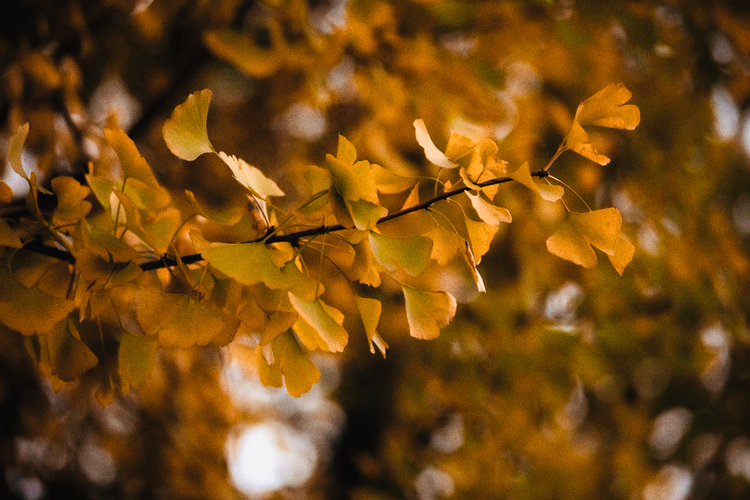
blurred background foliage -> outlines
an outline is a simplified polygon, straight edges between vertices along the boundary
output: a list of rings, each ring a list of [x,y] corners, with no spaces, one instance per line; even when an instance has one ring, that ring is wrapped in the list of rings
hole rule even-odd
[[[191,92],[208,87],[214,94],[208,132],[218,150],[232,151],[274,179],[293,200],[306,198],[298,172],[335,151],[339,133],[349,138],[363,158],[401,172],[418,173],[426,167],[411,124],[422,117],[440,146],[452,129],[474,137],[494,138],[511,167],[528,160],[534,170],[542,167],[557,148],[578,103],[614,81],[626,84],[643,116],[636,132],[602,131],[594,140],[613,161],[605,168],[571,154],[556,161],[551,173],[566,182],[593,208],[616,206],[624,215],[623,231],[636,246],[635,258],[622,277],[606,264],[588,271],[548,254],[545,245],[555,214],[517,185],[501,189],[514,219],[496,239],[480,265],[489,293],[464,297],[455,321],[430,343],[411,339],[395,293],[379,331],[391,346],[386,360],[369,352],[364,335],[354,335],[345,355],[317,359],[323,381],[299,400],[259,386],[246,344],[160,353],[152,378],[141,390],[101,407],[94,394],[102,376],[95,373],[56,391],[31,362],[20,334],[4,330],[0,336],[0,495],[4,498],[354,498],[662,499],[743,498],[750,496],[750,281],[750,6],[744,1],[660,1],[264,0],[15,0],[0,7],[0,152],[18,125],[30,121],[26,161],[47,181],[57,173],[82,177],[101,153],[103,125],[115,122],[128,132],[163,184],[178,195],[188,188],[207,206],[224,207],[240,203],[244,195],[223,164],[208,157],[184,164],[169,153],[160,134],[165,118]],[[3,160],[4,181],[12,184],[11,170]]]

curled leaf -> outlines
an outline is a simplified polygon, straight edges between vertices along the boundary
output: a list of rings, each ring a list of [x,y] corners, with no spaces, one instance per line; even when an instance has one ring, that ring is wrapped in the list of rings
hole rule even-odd
[[[425,292],[402,284],[407,318],[410,329],[410,335],[415,338],[427,340],[437,338],[440,333],[440,329],[448,325],[451,320],[455,315],[457,304],[455,298],[447,292]]]
[[[207,115],[213,92],[207,89],[189,94],[186,101],[176,107],[171,116],[165,123],[163,127],[163,136],[168,147],[173,154],[181,159],[191,161],[203,154],[215,151],[207,135]]]
[[[321,300],[317,298],[312,301],[307,301],[302,299],[289,292],[289,299],[293,307],[299,314],[300,318],[313,328],[319,337],[324,343],[323,347],[319,342],[312,342],[331,352],[342,352],[348,341],[348,334],[342,325],[344,316],[339,310],[325,304]]]
[[[265,200],[268,196],[284,197],[284,193],[273,180],[268,178],[257,168],[238,158],[234,155],[230,156],[223,152],[219,152],[218,155],[230,168],[236,180],[254,194]]]
[[[493,226],[498,226],[502,223],[508,223],[512,222],[512,217],[510,213],[506,208],[498,207],[484,200],[479,194],[475,195],[467,192],[466,193],[470,200],[473,207],[479,216],[484,222]]]
[[[451,160],[442,152],[436,147],[431,138],[422,119],[418,119],[413,122],[416,132],[416,139],[418,143],[424,150],[426,158],[432,163],[442,168],[450,169],[454,168],[458,165]]]

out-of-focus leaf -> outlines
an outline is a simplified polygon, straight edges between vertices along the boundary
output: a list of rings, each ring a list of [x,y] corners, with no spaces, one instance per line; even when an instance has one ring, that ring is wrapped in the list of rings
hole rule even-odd
[[[506,208],[498,207],[484,200],[479,194],[475,195],[468,192],[466,194],[469,198],[473,207],[481,219],[486,223],[494,226],[498,226],[502,223],[508,223],[512,222],[512,217],[510,213]]]
[[[544,200],[552,202],[557,201],[564,195],[564,190],[562,186],[537,183],[534,180],[531,175],[528,162],[524,162],[510,177],[540,195]]]
[[[375,299],[355,296],[355,302],[364,326],[370,350],[374,354],[376,345],[385,359],[386,351],[388,345],[382,338],[376,329],[381,315],[382,306],[381,302]]]
[[[437,338],[440,333],[440,329],[448,325],[451,320],[455,315],[457,304],[455,298],[447,292],[426,292],[408,286],[402,285],[404,295],[407,318],[410,329],[410,335],[415,338],[427,340]]]
[[[0,247],[17,248],[22,248],[23,246],[19,236],[8,224],[4,219],[0,218]]]
[[[333,352],[342,352],[348,341],[348,334],[342,325],[344,315],[337,309],[327,305],[318,298],[312,301],[308,301],[301,299],[290,292],[289,297],[291,303],[294,308],[299,314],[300,318],[313,328],[319,337],[325,344],[326,350]]]
[[[147,211],[141,212],[134,203],[125,193],[118,191],[113,191],[121,203],[126,215],[126,227],[147,244],[158,254],[164,254],[167,250],[181,222],[181,216],[179,211],[173,208],[153,213]]]
[[[430,263],[430,256],[433,243],[430,238],[422,236],[414,236],[406,238],[390,238],[374,232],[369,232],[369,242],[372,253],[376,260],[389,272],[393,272],[400,268],[412,276],[416,276],[422,273]]]
[[[239,326],[239,320],[209,305],[197,301],[186,295],[165,293],[152,289],[144,288],[136,293],[134,300],[137,320],[145,334],[158,336],[159,345],[164,348],[188,349],[197,345],[206,345],[210,343],[225,345],[232,340]]]
[[[414,185],[415,180],[412,178],[399,175],[377,164],[371,164],[371,168],[373,173],[373,177],[378,192],[386,194],[393,194],[400,193],[409,189]]]
[[[171,152],[180,159],[191,161],[205,153],[215,152],[207,134],[207,115],[213,92],[207,89],[189,94],[187,100],[176,107],[171,116],[165,123],[163,127],[163,135],[166,143]]]
[[[13,193],[11,188],[4,182],[0,180],[0,207],[7,205],[11,203],[13,199]]]
[[[232,207],[225,210],[218,211],[212,210],[211,211],[207,210],[198,203],[194,195],[191,191],[187,190],[185,192],[186,197],[196,213],[208,219],[227,226],[232,226],[241,220],[244,210],[239,207]]]
[[[615,255],[617,246],[620,228],[622,219],[619,210],[611,208],[584,213],[569,213],[568,218],[563,224],[547,241],[547,248],[553,254],[587,268],[594,268],[597,263],[597,257],[591,246],[598,248],[609,255]]]
[[[29,130],[29,122],[19,126],[8,142],[7,159],[14,171],[23,178],[28,181],[30,186],[34,186],[41,192],[45,194],[52,194],[51,192],[36,183],[33,171],[31,177],[27,175],[23,167],[22,158],[23,147],[25,143]]]
[[[12,330],[18,331],[24,335],[41,334],[47,334],[75,308],[75,302],[55,297],[43,292],[36,286],[28,288],[18,281],[8,268],[4,264],[0,269],[0,321]]]
[[[148,378],[151,372],[158,345],[156,337],[151,337],[134,334],[124,330],[121,333],[118,355],[118,362],[122,393],[127,395],[131,388],[140,388]]]
[[[445,154],[436,147],[431,138],[423,120],[421,119],[414,120],[414,125],[416,132],[416,139],[419,145],[423,148],[426,157],[430,162],[439,167],[449,169],[455,168],[458,164],[454,162]]]
[[[81,341],[73,320],[69,318],[52,324],[48,334],[40,338],[40,346],[48,350],[51,373],[64,381],[71,381],[76,379],[98,364],[99,360],[87,345]]]
[[[77,223],[81,219],[90,211],[92,207],[91,203],[85,200],[91,191],[88,187],[82,185],[76,180],[71,177],[63,176],[52,178],[51,185],[53,190],[57,196],[58,202],[52,220],[53,224],[60,226]]]
[[[261,381],[264,385],[277,387],[281,386],[281,376],[283,375],[288,394],[298,397],[307,392],[320,378],[320,371],[301,348],[294,337],[289,331],[276,337],[270,345],[273,353],[273,364],[269,364],[263,354],[261,345],[256,347],[256,360]]]
[[[269,179],[258,169],[248,164],[244,160],[238,159],[235,155],[230,156],[223,152],[219,152],[218,155],[230,168],[236,180],[245,187],[252,193],[265,200],[270,196],[281,197],[284,193],[273,180]]]
[[[203,37],[204,43],[216,56],[230,63],[247,75],[256,78],[263,78],[274,74],[281,66],[283,59],[273,50],[261,48],[255,45],[255,40],[244,34],[228,29],[214,30],[206,32]]]

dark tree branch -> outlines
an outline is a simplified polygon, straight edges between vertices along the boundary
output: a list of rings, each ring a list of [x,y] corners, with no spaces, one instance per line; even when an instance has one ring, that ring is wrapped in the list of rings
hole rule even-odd
[[[300,240],[307,238],[349,229],[339,223],[334,225],[325,225],[305,230],[284,234],[276,234],[260,237],[247,243],[265,242],[267,244],[286,242],[295,246],[299,245]],[[378,220],[377,225],[422,210],[428,209],[434,204],[471,190],[467,185],[441,194],[414,206],[392,213]],[[75,263],[75,258],[67,251],[45,245],[39,240],[32,240],[24,245],[24,249],[30,251],[67,261]],[[140,263],[141,270],[148,271],[176,266],[179,261],[170,257],[165,257],[161,259]],[[502,177],[479,183],[478,186],[483,187],[507,183],[514,180],[509,177]],[[199,253],[182,256],[178,259],[185,264],[191,264],[204,260]],[[549,172],[543,170],[531,173],[532,177],[544,178],[548,176]]]

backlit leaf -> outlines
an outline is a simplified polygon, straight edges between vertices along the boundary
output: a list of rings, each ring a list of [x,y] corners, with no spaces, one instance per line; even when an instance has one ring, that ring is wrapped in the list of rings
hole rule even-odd
[[[318,298],[312,301],[307,301],[300,298],[289,292],[289,298],[292,305],[299,314],[300,318],[313,328],[325,344],[326,350],[333,352],[342,352],[348,341],[348,334],[342,325],[344,316],[339,310],[325,304]]]
[[[379,350],[385,359],[388,344],[380,336],[376,329],[381,315],[382,306],[381,302],[375,299],[355,296],[355,302],[364,326],[370,350],[374,354],[376,345]]]
[[[171,116],[165,123],[163,127],[163,135],[166,143],[171,152],[180,159],[191,161],[205,153],[215,152],[207,134],[207,115],[213,92],[207,89],[189,94],[187,100],[176,107]]]
[[[261,346],[256,346],[256,359],[261,381],[265,385],[279,387],[282,374],[289,394],[295,397],[299,397],[308,391],[320,378],[320,371],[301,348],[290,331],[280,335],[270,344],[273,354],[274,362],[270,366],[263,355]]]
[[[99,360],[87,345],[81,341],[73,320],[69,318],[53,324],[48,334],[40,338],[40,344],[48,350],[51,373],[64,381],[72,381],[79,377],[98,364]]]
[[[234,155],[230,156],[220,151],[218,155],[230,168],[236,180],[254,194],[265,200],[270,196],[283,197],[284,193],[273,180],[269,179],[258,169],[250,165],[243,160],[238,158]]]
[[[416,139],[419,145],[423,148],[426,157],[430,162],[439,167],[449,169],[455,168],[458,165],[450,159],[436,147],[431,138],[422,119],[418,119],[414,121],[414,125],[416,132]]]
[[[138,335],[122,330],[120,338],[120,344],[118,354],[118,362],[122,393],[127,395],[131,387],[136,389],[142,386],[148,378],[151,372],[158,345],[156,337]]]
[[[613,255],[608,255],[609,260],[620,275],[622,275],[626,266],[631,262],[634,255],[635,250],[634,246],[621,235],[620,234],[615,247],[615,251]]]
[[[640,121],[640,112],[638,107],[634,105],[624,105],[632,96],[631,92],[626,89],[621,83],[616,84],[610,84],[605,88],[583,102],[578,106],[575,119],[582,126],[592,125],[596,126],[620,129],[634,130]]]
[[[547,247],[550,252],[558,256],[587,268],[596,267],[597,257],[591,246],[598,248],[609,255],[615,255],[621,223],[621,213],[613,207],[586,213],[569,213],[568,218],[563,224],[547,241]]]
[[[146,335],[157,336],[160,347],[172,349],[176,348],[185,349],[210,344],[225,345],[231,341],[239,326],[239,320],[209,305],[197,301],[186,295],[164,293],[151,289],[141,289],[135,295],[136,319]]]
[[[198,203],[192,191],[186,190],[185,195],[193,209],[200,215],[206,218],[227,226],[231,226],[239,222],[243,215],[244,211],[241,207],[233,207],[223,210],[207,210]]]
[[[465,222],[470,244],[477,264],[479,264],[484,255],[489,249],[492,241],[497,232],[500,227],[482,222],[479,222],[466,218]]]
[[[267,77],[275,73],[279,68],[283,61],[274,50],[257,47],[253,38],[245,34],[228,29],[207,31],[203,37],[206,45],[216,56],[232,64],[238,69],[247,75],[257,78]]]
[[[364,238],[353,246],[355,254],[354,260],[349,270],[351,278],[369,286],[376,287],[380,286],[381,280],[379,273],[374,265],[369,238]]]
[[[564,190],[562,186],[552,185],[540,183],[536,183],[531,175],[528,162],[524,162],[510,177],[540,195],[544,200],[552,202],[559,200],[564,195]]]
[[[119,158],[122,169],[125,179],[135,179],[151,187],[156,188],[160,187],[150,167],[144,158],[140,154],[132,139],[121,129],[106,129],[105,134],[107,141]]]
[[[440,333],[440,329],[448,325],[451,320],[455,315],[457,304],[455,298],[447,292],[428,292],[402,285],[404,295],[407,318],[410,329],[410,335],[415,338],[427,340],[437,338]]]
[[[471,139],[467,137],[452,131],[445,149],[445,156],[451,160],[455,161],[474,150],[475,144]]]
[[[510,213],[506,208],[498,207],[484,200],[479,194],[475,195],[468,192],[466,194],[469,198],[473,207],[481,219],[486,223],[494,226],[498,226],[502,223],[508,223],[512,222],[512,217]]]
[[[17,128],[15,132],[8,142],[7,155],[7,159],[14,171],[23,178],[28,181],[30,186],[34,186],[41,192],[47,194],[52,194],[51,192],[36,183],[33,171],[31,177],[27,175],[23,167],[22,158],[23,147],[25,143],[29,130],[28,122]]]
[[[430,263],[430,256],[433,242],[430,238],[422,236],[414,236],[406,238],[390,238],[374,232],[369,232],[369,238],[370,248],[375,259],[389,272],[393,272],[400,268],[412,276],[416,276],[422,273]]]

